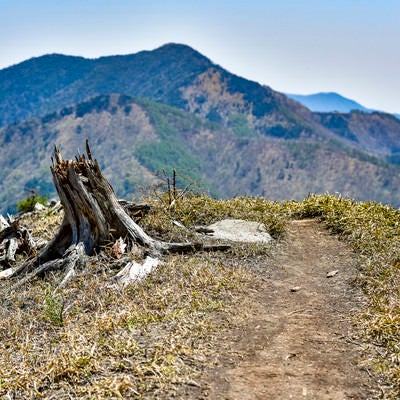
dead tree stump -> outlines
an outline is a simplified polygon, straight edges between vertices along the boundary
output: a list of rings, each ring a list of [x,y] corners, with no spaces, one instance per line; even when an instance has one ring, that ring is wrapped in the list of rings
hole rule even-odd
[[[94,250],[121,237],[131,245],[135,244],[145,247],[146,258],[142,264],[130,263],[117,275],[117,279],[124,281],[129,281],[138,274],[132,268],[148,270],[153,268],[159,263],[161,255],[166,252],[185,252],[202,249],[211,250],[223,250],[229,247],[224,245],[204,246],[199,243],[169,243],[156,240],[146,234],[142,228],[132,220],[118,200],[111,185],[103,176],[97,160],[93,158],[87,140],[86,143],[86,155],[79,155],[73,160],[63,160],[60,150],[55,146],[55,157],[52,161],[51,171],[54,183],[64,210],[64,216],[62,224],[54,238],[41,250],[35,258],[14,269],[10,276],[25,274],[19,284],[52,270],[65,270],[65,276],[60,286],[64,285],[75,273],[77,267],[85,265],[87,257],[93,254]]]

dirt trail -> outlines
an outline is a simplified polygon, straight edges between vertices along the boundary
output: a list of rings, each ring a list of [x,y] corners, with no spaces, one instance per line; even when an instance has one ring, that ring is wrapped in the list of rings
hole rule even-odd
[[[361,303],[360,293],[350,283],[357,273],[354,256],[349,248],[332,235],[314,220],[292,221],[289,227],[287,239],[278,248],[275,255],[265,269],[263,283],[250,293],[248,317],[234,333],[225,337],[227,351],[221,360],[222,366],[214,373],[207,399],[318,399],[322,400],[365,399],[374,399],[368,374],[357,364],[360,360],[359,348],[349,338],[351,314]],[[335,276],[328,278],[327,272],[338,270]]]

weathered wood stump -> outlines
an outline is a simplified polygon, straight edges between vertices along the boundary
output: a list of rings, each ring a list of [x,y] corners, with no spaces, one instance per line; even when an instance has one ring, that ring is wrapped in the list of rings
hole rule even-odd
[[[16,262],[16,258],[15,258],[17,251],[22,252],[28,256],[36,251],[36,245],[29,233],[28,229],[20,225],[18,220],[11,220],[10,223],[6,221],[2,215],[0,215],[0,264],[6,267],[12,267]],[[0,279],[4,279],[7,276],[7,272],[4,277],[0,275]],[[10,269],[8,274],[12,274],[12,269]]]
[[[131,269],[146,271],[155,268],[160,261],[161,255],[166,252],[185,252],[202,249],[211,250],[225,249],[229,246],[204,246],[199,243],[170,243],[156,240],[146,234],[142,228],[133,221],[117,198],[112,187],[102,174],[99,164],[92,156],[87,140],[86,143],[86,155],[79,155],[73,160],[63,160],[60,150],[55,146],[55,159],[52,158],[51,170],[55,186],[64,210],[64,216],[62,224],[54,238],[39,252],[35,258],[12,270],[9,276],[24,275],[18,284],[28,281],[34,277],[52,270],[65,270],[65,276],[60,286],[64,285],[75,273],[78,267],[83,267],[86,263],[87,257],[93,254],[94,250],[107,243],[114,242],[120,237],[130,245],[136,244],[145,247],[146,258],[142,264],[130,263],[117,275],[117,279],[125,282],[133,279],[138,274]]]

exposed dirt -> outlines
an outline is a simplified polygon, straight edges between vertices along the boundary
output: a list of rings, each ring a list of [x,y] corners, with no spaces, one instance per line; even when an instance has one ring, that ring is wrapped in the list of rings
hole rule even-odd
[[[220,365],[207,377],[209,388],[205,394],[206,399],[330,399],[334,400],[351,399],[375,399],[370,376],[360,365],[361,355],[359,347],[352,338],[351,316],[362,304],[362,295],[352,283],[357,274],[356,260],[350,249],[315,220],[301,220],[290,223],[286,240],[277,247],[274,257],[258,268],[261,283],[249,291],[248,302],[242,306],[248,311],[245,320],[235,322],[235,331],[225,331],[223,337],[215,344],[224,349],[219,361]],[[331,277],[326,277],[330,271],[338,271]]]

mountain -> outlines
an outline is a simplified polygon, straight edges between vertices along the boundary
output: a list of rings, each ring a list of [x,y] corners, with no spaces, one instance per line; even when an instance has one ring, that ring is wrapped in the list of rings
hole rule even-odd
[[[111,181],[117,193],[121,195],[130,195],[144,185],[149,185],[155,182],[155,173],[158,169],[173,167],[184,171],[194,179],[198,179],[201,163],[186,147],[184,139],[187,135],[215,129],[212,124],[173,108],[142,100],[135,100],[125,95],[103,95],[64,109],[39,119],[34,119],[11,125],[0,129],[0,147],[3,153],[9,156],[0,158],[0,204],[8,204],[8,208],[15,206],[17,200],[23,198],[31,189],[51,195],[55,194],[50,171],[50,160],[55,144],[60,147],[65,158],[73,158],[87,137],[105,174]]]
[[[31,59],[19,64],[0,71],[0,125],[12,123],[22,119],[41,116],[83,101],[89,98],[100,94],[121,93],[131,94],[152,99],[152,100],[177,106],[182,105],[181,96],[177,89],[192,81],[201,73],[208,69],[212,64],[208,59],[187,46],[181,45],[166,45],[153,51],[144,51],[133,55],[104,57],[94,60],[56,54],[48,55]]]
[[[140,97],[182,109],[234,130],[238,135],[247,134],[251,131],[267,136],[288,139],[304,137],[317,137],[323,140],[345,140],[345,135],[339,135],[329,129],[307,108],[270,88],[232,74],[188,46],[179,44],[168,44],[152,51],[145,51],[125,56],[112,56],[91,60],[83,58],[52,54],[32,59],[0,71],[0,126],[35,117],[41,117],[66,107],[75,105],[96,96],[117,93]]]
[[[400,120],[391,114],[380,113],[378,112],[365,113],[358,111],[353,111],[350,113],[317,113],[316,116],[321,124],[341,137],[346,140],[346,145],[380,157],[392,163],[400,164]]]
[[[304,107],[281,94],[259,84],[242,78],[228,72],[188,46],[176,44],[169,44],[152,51],[146,51],[126,56],[111,56],[92,60],[60,55],[50,55],[32,59],[1,71],[0,73],[0,126],[12,123],[23,119],[42,116],[102,94],[121,93],[149,99],[153,101],[173,106],[228,126],[248,128],[267,135],[282,137],[298,137],[306,135],[327,135],[323,127],[315,123],[311,112]]]
[[[48,55],[32,59],[0,71],[0,148],[3,155],[0,159],[0,196],[1,212],[12,210],[18,200],[25,196],[30,188],[52,195],[54,191],[49,170],[49,160],[54,144],[60,145],[66,157],[72,158],[87,138],[118,195],[126,197],[138,192],[138,187],[154,183],[158,170],[176,168],[192,180],[202,181],[203,189],[217,196],[229,197],[241,194],[267,197],[274,200],[301,199],[310,192],[342,192],[361,200],[374,200],[400,205],[398,151],[400,147],[400,121],[388,114],[355,112],[346,114],[313,112],[297,102],[270,88],[232,74],[188,46],[177,44],[168,44],[157,49],[130,55],[104,57],[93,60],[61,55]]]
[[[0,147],[7,156],[0,158],[0,204],[4,204],[1,211],[14,211],[15,204],[32,189],[51,195],[55,194],[49,167],[54,143],[61,147],[65,158],[73,158],[88,137],[93,152],[118,195],[129,198],[134,194],[139,194],[140,189],[156,182],[156,172],[162,169],[169,171],[175,168],[192,182],[198,182],[202,190],[218,196],[231,197],[240,194],[252,196],[265,196],[271,200],[302,199],[311,192],[339,191],[361,199],[372,199],[400,204],[400,195],[397,190],[400,184],[399,168],[333,141],[323,141],[313,138],[282,139],[253,133],[239,135],[233,130],[189,112],[143,99],[119,94],[99,96],[43,117],[10,125],[0,129]]]
[[[352,100],[344,97],[337,93],[333,92],[329,92],[327,93],[319,93],[307,95],[293,94],[285,94],[290,98],[296,101],[310,109],[311,111],[318,112],[341,112],[346,113],[355,110],[366,112],[373,111]]]
[[[298,95],[288,94],[287,96],[305,106],[314,112],[317,121],[325,127],[336,134],[347,146],[381,157],[391,163],[395,163],[400,164],[400,140],[399,136],[400,122],[398,116],[395,115],[371,110],[354,101],[344,97],[336,93],[320,93],[309,95]]]

